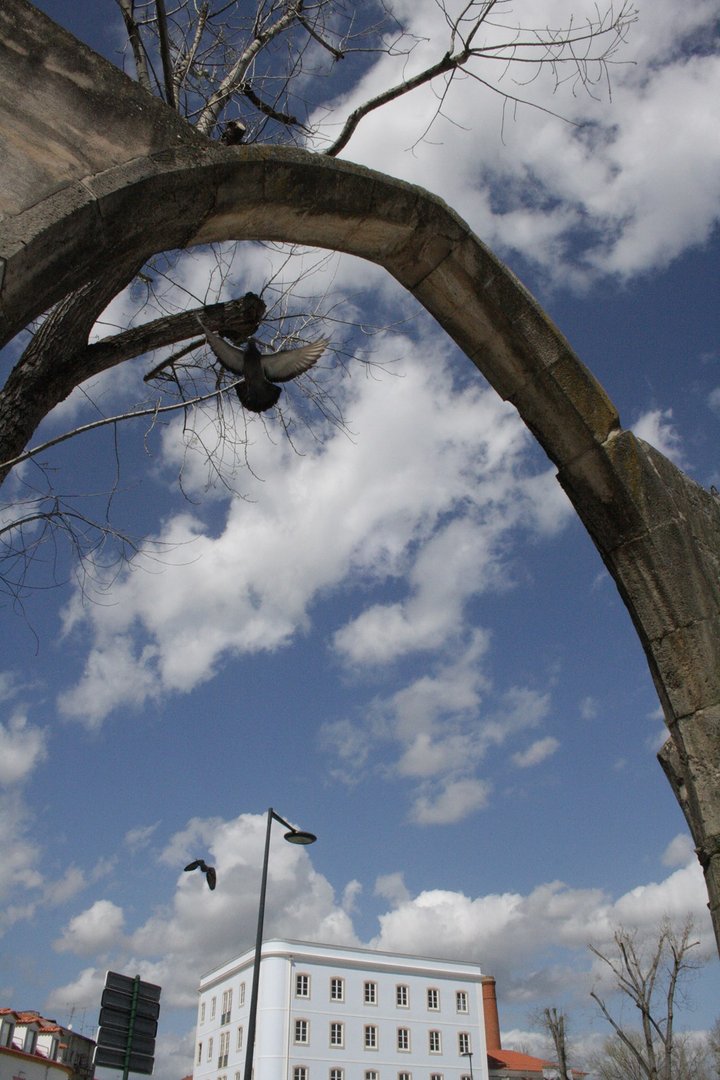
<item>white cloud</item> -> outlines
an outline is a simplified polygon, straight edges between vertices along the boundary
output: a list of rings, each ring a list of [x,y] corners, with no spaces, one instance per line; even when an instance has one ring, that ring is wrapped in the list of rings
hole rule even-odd
[[[436,191],[493,247],[514,248],[556,278],[581,286],[599,272],[628,276],[662,265],[708,238],[720,214],[720,146],[716,137],[715,102],[720,91],[720,59],[715,55],[687,55],[685,39],[699,33],[712,42],[717,11],[712,1],[692,6],[692,15],[664,0],[640,0],[640,20],[631,27],[628,42],[609,69],[613,99],[606,96],[603,78],[587,94],[571,82],[557,87],[549,71],[516,83],[511,69],[500,86],[549,110],[548,115],[525,106],[503,110],[501,99],[472,78],[459,79],[446,94],[438,117],[438,86],[420,89],[365,118],[344,153],[347,157]],[[410,26],[422,39],[401,70],[391,57],[383,57],[343,102],[345,111],[442,54],[447,28],[431,0],[420,0],[406,11]],[[565,5],[544,5],[543,22],[562,24],[568,15]],[[486,64],[481,75],[493,79],[493,64]],[[427,139],[419,142],[434,117],[435,123]],[[572,123],[565,123],[549,112],[564,115]]]
[[[71,1001],[76,1008],[97,1009],[105,983],[106,968],[87,967],[81,970],[74,980],[66,984],[54,988],[48,996],[46,1007],[47,1012],[55,1012],[63,1014],[67,1008],[67,1003]]]
[[[5,725],[0,721],[0,740],[3,750],[0,760],[0,784],[8,785],[21,782],[26,779],[35,767],[47,757],[47,737],[45,731],[28,723],[27,717],[21,713],[14,713]]]
[[[580,715],[582,720],[589,721],[595,720],[599,714],[599,704],[596,699],[590,696],[585,696],[580,703]]]
[[[79,955],[88,956],[118,948],[125,919],[122,909],[109,900],[102,899],[94,902],[88,909],[71,919],[64,931],[62,937],[55,941],[53,947],[59,952],[69,952]]]
[[[550,735],[541,739],[535,741],[523,751],[518,752],[513,755],[512,759],[515,765],[520,768],[527,768],[532,767],[540,763],[556,753],[560,745],[559,741]]]
[[[398,872],[394,872],[389,874],[381,875],[376,879],[374,891],[375,895],[379,896],[389,901],[395,906],[410,899],[410,894],[405,883],[403,874]]]
[[[633,425],[631,429],[635,435],[653,446],[679,467],[684,467],[684,458],[680,436],[672,421],[672,409],[663,410],[655,409],[643,413]]]
[[[665,915],[681,923],[689,913],[695,918],[703,956],[711,956],[714,946],[712,929],[707,910],[707,897],[699,864],[695,863],[656,883],[640,886],[614,900],[603,889],[577,889],[560,882],[540,884],[525,895],[517,892],[480,896],[474,899],[450,890],[425,890],[414,897],[403,899],[380,917],[380,933],[370,942],[373,947],[421,955],[432,955],[473,960],[494,975],[506,996],[522,1001],[533,973],[539,971],[558,991],[576,992],[580,1001],[585,1000],[595,973],[587,947],[589,942],[604,950],[611,945],[613,932],[618,925],[637,930],[641,937],[653,937]]]
[[[475,630],[464,643],[455,642],[447,657],[442,654],[423,674],[385,698],[378,697],[356,723],[347,718],[322,725],[319,735],[320,745],[332,759],[331,776],[354,783],[370,769],[397,786],[398,778],[413,783],[409,819],[419,825],[439,825],[457,822],[487,805],[492,788],[477,772],[490,749],[502,747],[521,732],[534,728],[546,718],[550,708],[549,694],[514,686],[500,693],[492,687],[483,667],[490,639],[482,630]],[[554,751],[555,739],[549,739],[533,751],[539,760]]]
[[[31,898],[43,884],[43,878],[37,867],[39,852],[31,837],[29,812],[18,789],[0,795],[0,834],[5,838],[2,858],[0,862],[0,898],[4,899],[0,920],[0,933],[11,924],[31,914],[37,901]],[[20,895],[21,899],[15,900],[16,895]]]
[[[282,436],[270,441],[263,433],[253,448],[252,500],[229,502],[224,526],[213,536],[199,519],[183,513],[168,521],[158,539],[164,550],[175,549],[142,568],[141,559],[112,587],[112,604],[85,606],[79,593],[66,612],[66,634],[88,626],[93,640],[81,679],[58,699],[63,712],[93,727],[119,705],[139,707],[165,693],[187,691],[213,676],[225,657],[279,649],[309,625],[309,607],[320,592],[349,581],[380,582],[410,574],[410,593],[395,616],[383,608],[371,608],[338,633],[335,645],[349,661],[385,658],[421,649],[438,648],[459,632],[465,601],[481,589],[509,587],[500,539],[516,526],[542,530],[526,458],[530,438],[514,411],[477,380],[456,392],[446,347],[429,326],[422,345],[389,334],[375,355],[378,362],[403,356],[403,377],[361,378],[344,382],[344,406],[355,441],[332,428],[323,444],[299,433],[294,437],[299,456]],[[379,623],[391,623],[392,632],[379,636],[385,647],[372,649],[372,634]],[[418,424],[424,433],[420,447],[417,442]]]
[[[445,825],[454,823],[462,820],[487,804],[491,788],[488,782],[475,778],[465,778],[456,780],[450,779],[444,782],[440,790],[429,796],[421,795],[414,801],[411,811],[411,820],[420,825]]]
[[[58,906],[65,903],[85,887],[87,883],[84,871],[79,866],[69,866],[59,880],[50,883],[45,887],[44,895],[46,902],[52,906]]]
[[[147,980],[162,985],[165,1006],[195,1007],[198,974],[253,946],[255,932],[259,878],[264,849],[267,816],[244,814],[233,820],[192,818],[184,829],[173,835],[161,855],[162,863],[179,867],[175,895],[135,929],[127,927],[124,912],[110,901],[100,900],[71,920],[56,949],[81,955],[107,954],[107,963],[116,970],[131,970]],[[342,905],[358,892],[356,883],[351,883],[339,904],[328,881],[314,870],[307,850],[284,843],[280,827],[273,832],[265,923],[265,937],[276,935],[330,942],[357,943],[349,913]],[[67,985],[52,995],[52,1000],[83,1002],[86,995],[97,994],[98,964],[81,972],[76,985]],[[216,867],[218,885],[214,892],[208,890],[203,875],[183,873],[182,866],[199,854]]]
[[[137,851],[147,847],[156,831],[159,825],[159,821],[153,824],[144,826],[138,826],[127,831],[124,838],[125,845],[132,851]]]
[[[662,856],[662,864],[669,867],[678,866],[686,866],[695,860],[694,844],[690,836],[686,833],[679,834],[669,843]]]

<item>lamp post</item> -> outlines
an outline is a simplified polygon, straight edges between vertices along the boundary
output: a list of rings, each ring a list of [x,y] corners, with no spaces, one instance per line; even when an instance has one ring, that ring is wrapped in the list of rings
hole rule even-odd
[[[473,1080],[473,1070],[472,1063],[473,1051],[465,1051],[460,1055],[468,1058],[469,1062],[470,1074],[470,1080]]]
[[[252,1080],[252,1076],[258,996],[262,941],[267,880],[272,820],[276,820],[290,830],[284,834],[284,839],[290,843],[306,846],[315,842],[317,838],[314,834],[296,829],[281,817],[270,807],[267,813],[267,823],[256,938],[253,972],[253,977],[248,1024],[246,1052],[244,1071],[244,1080]]]

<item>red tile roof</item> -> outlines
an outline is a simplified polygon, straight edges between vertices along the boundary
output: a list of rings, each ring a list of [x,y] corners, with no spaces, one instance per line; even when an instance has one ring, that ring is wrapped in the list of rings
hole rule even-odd
[[[506,1068],[519,1071],[535,1072],[541,1077],[543,1068],[551,1067],[552,1062],[526,1054],[510,1050],[494,1049],[488,1053],[488,1065],[490,1069]]]

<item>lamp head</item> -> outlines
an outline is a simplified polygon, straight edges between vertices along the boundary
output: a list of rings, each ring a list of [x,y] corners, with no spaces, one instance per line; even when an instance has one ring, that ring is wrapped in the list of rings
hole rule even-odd
[[[316,842],[317,838],[313,833],[300,830],[292,830],[284,834],[284,839],[288,842],[294,844],[306,846]]]

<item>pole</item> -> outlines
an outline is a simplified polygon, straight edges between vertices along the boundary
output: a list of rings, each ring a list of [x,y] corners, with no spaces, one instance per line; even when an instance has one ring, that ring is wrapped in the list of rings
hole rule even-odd
[[[123,1071],[123,1080],[128,1080],[130,1069],[130,1058],[133,1040],[135,1019],[137,1010],[137,1003],[139,994],[140,976],[136,975],[133,982],[129,1023],[125,1053]]]
[[[253,1061],[257,1010],[264,915],[272,821],[275,815],[272,808],[268,808],[267,825],[261,883],[253,972],[253,976],[248,1025],[246,1055],[244,1070],[244,1080],[252,1080]]]

